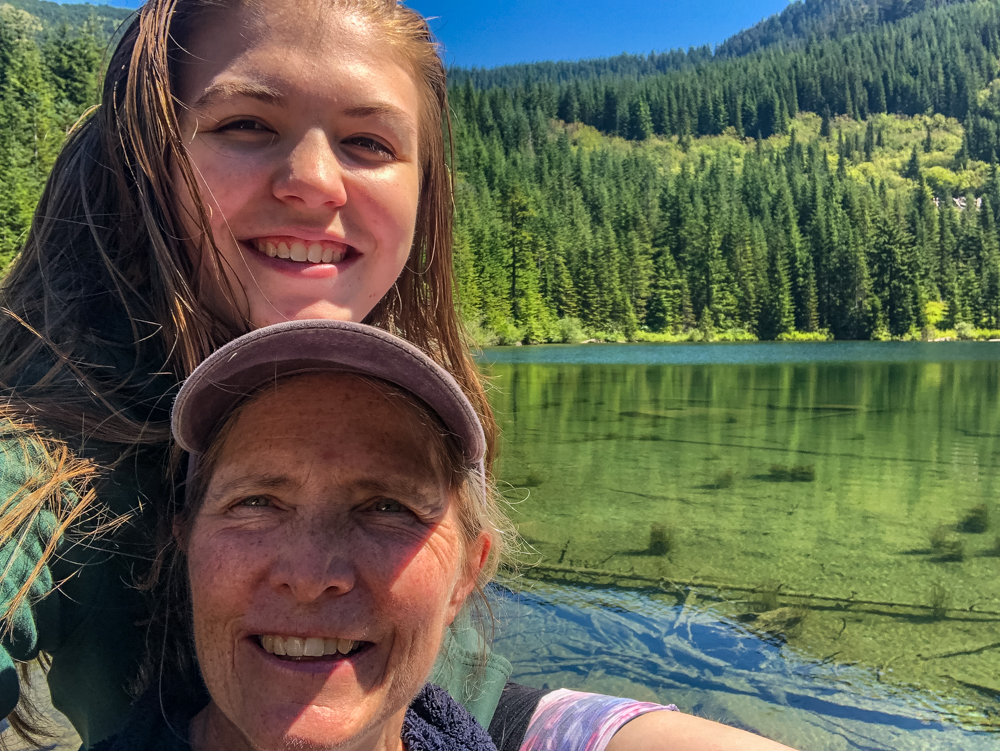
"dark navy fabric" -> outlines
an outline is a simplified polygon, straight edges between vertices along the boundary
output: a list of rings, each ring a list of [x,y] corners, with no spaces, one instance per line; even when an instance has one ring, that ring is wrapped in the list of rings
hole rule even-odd
[[[137,702],[125,727],[119,734],[93,747],[91,751],[191,751],[188,739],[188,727],[192,718],[205,706],[206,697],[201,691],[160,693],[154,690],[147,693]],[[475,720],[462,705],[458,704],[443,688],[427,683],[407,709],[401,738],[407,751],[498,751],[489,735]]]
[[[426,684],[411,704],[405,716],[402,738],[407,751],[496,751],[496,747],[487,732],[477,723],[463,706],[459,704],[443,689],[433,684]]]

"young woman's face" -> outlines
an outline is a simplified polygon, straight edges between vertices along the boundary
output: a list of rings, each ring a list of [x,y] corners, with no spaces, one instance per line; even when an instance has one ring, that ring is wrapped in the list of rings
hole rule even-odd
[[[200,669],[213,700],[193,726],[194,747],[267,750],[293,748],[398,748],[404,711],[432,668],[443,634],[472,588],[487,543],[465,544],[460,530],[458,511],[443,472],[428,451],[428,431],[414,411],[361,380],[344,374],[301,375],[254,401],[240,414],[224,445],[186,544],[196,646]]]
[[[290,4],[270,3],[211,13],[189,42],[190,57],[179,67],[179,120],[216,243],[223,256],[222,272],[240,296],[244,289],[251,322],[259,327],[287,320],[319,318],[361,321],[390,289],[407,260],[414,234],[419,190],[418,145],[420,94],[411,73],[372,24],[317,1]],[[207,289],[218,309],[225,309],[224,289],[198,235],[189,198],[180,190],[179,204],[192,238],[191,246]]]

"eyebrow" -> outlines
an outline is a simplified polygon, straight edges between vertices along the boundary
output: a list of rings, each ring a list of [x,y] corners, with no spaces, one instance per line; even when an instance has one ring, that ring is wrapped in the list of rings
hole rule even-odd
[[[410,481],[407,477],[390,473],[387,479],[363,479],[356,482],[356,486],[374,494],[393,496],[401,500],[411,501],[424,508],[441,506],[441,500],[435,493],[429,493],[418,484]]]
[[[209,85],[194,104],[194,108],[200,108],[222,99],[242,97],[252,99],[279,106],[283,104],[286,98],[283,92],[261,82],[225,82]],[[412,126],[412,117],[396,106],[388,103],[376,103],[351,107],[343,111],[344,116],[356,119],[362,119],[372,117],[382,117],[400,122]]]
[[[269,473],[251,473],[242,475],[211,489],[210,498],[221,498],[253,491],[274,490],[295,486],[299,483],[284,475]]]
[[[241,97],[257,100],[272,105],[280,105],[285,101],[285,97],[280,91],[262,83],[254,82],[226,82],[209,85],[204,92],[194,103],[194,108],[198,109],[209,105],[219,100]]]
[[[396,121],[404,125],[413,126],[413,120],[411,116],[399,108],[394,105],[385,103],[376,103],[378,104],[360,105],[343,110],[344,115],[350,118],[359,119],[374,117],[381,117],[387,119]]]
[[[437,508],[443,501],[434,493],[430,493],[406,476],[389,472],[385,479],[365,478],[348,483],[373,494],[390,496],[415,503],[425,509]],[[288,476],[274,473],[247,473],[239,476],[212,489],[209,498],[218,499],[249,493],[297,487],[302,483]]]

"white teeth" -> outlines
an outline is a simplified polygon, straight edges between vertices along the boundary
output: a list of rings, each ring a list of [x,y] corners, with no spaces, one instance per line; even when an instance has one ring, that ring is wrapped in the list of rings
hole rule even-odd
[[[271,241],[255,241],[258,251],[270,257],[291,260],[295,262],[318,264],[337,264],[344,260],[347,254],[347,249],[342,247],[324,247],[323,243],[315,242],[307,246],[304,242],[296,241],[289,244],[283,241],[276,244]]]
[[[325,655],[347,655],[356,649],[359,642],[347,639],[312,637],[305,638],[299,637],[283,637],[272,635],[265,635],[259,637],[262,648],[268,653],[280,656],[299,657],[321,657]]]
[[[303,656],[312,657],[321,657],[324,653],[324,638],[310,637],[305,640],[303,648]]]

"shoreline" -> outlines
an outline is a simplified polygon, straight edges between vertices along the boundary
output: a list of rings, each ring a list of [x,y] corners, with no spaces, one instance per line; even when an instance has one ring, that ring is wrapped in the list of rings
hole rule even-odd
[[[630,340],[590,339],[578,342],[517,342],[513,344],[493,344],[473,343],[473,347],[480,349],[512,349],[522,347],[574,347],[586,345],[751,345],[758,344],[779,345],[802,344],[816,345],[849,344],[930,344],[953,343],[980,344],[1000,343],[1000,338],[982,339],[965,339],[954,337],[940,337],[932,339],[890,339],[886,340],[810,339],[765,340],[757,339],[719,339],[707,341],[702,340],[682,339],[658,341],[654,340]]]

